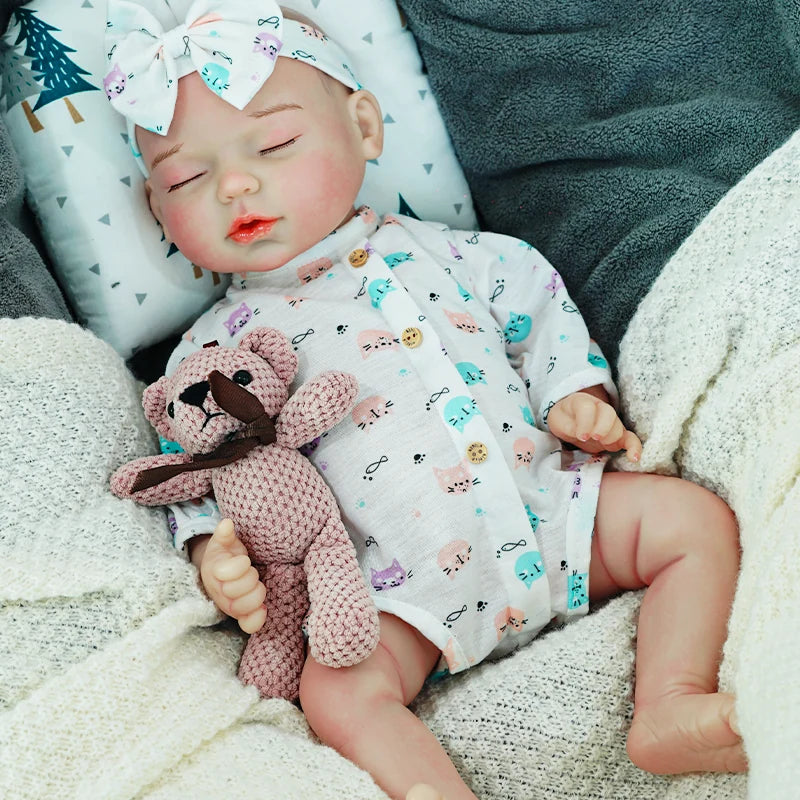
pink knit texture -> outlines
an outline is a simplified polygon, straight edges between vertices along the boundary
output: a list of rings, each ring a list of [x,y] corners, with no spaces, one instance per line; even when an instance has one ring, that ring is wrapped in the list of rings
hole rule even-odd
[[[275,329],[259,328],[242,339],[238,348],[211,347],[197,351],[183,361],[171,377],[163,377],[145,390],[143,404],[147,417],[162,435],[179,443],[187,453],[144,457],[119,468],[111,478],[112,492],[149,506],[188,500],[213,491],[223,517],[229,517],[266,586],[267,621],[260,630],[249,637],[238,672],[244,683],[255,685],[263,697],[297,698],[305,654],[302,629],[304,619],[311,656],[330,667],[352,666],[367,657],[376,647],[379,633],[377,613],[357,561],[355,549],[343,525],[334,496],[316,469],[296,448],[327,431],[347,414],[358,394],[356,379],[344,373],[326,372],[300,386],[290,398],[288,388],[297,370],[297,359],[288,340]],[[208,375],[216,369],[257,396],[270,416],[276,418],[276,443],[257,446],[244,457],[223,467],[184,473],[131,496],[130,488],[141,470],[161,465],[188,462],[192,454],[207,453],[246,425],[222,410],[207,390]]]

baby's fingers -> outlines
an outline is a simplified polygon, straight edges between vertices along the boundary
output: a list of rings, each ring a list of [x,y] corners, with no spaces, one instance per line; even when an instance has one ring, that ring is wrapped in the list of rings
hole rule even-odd
[[[252,566],[249,557],[245,554],[223,559],[213,565],[211,570],[213,577],[222,582],[236,581],[244,576]]]
[[[239,626],[243,632],[250,634],[254,633],[259,630],[264,625],[267,616],[267,612],[262,604],[257,610],[246,616],[239,618],[238,622]]]
[[[575,438],[582,442],[588,441],[594,429],[597,415],[597,410],[594,402],[576,402],[574,405],[574,434]]]
[[[233,580],[222,581],[221,590],[224,596],[232,600],[234,600],[245,595],[253,590],[259,583],[259,576],[257,571],[254,567],[250,566],[242,576]]]
[[[632,462],[638,462],[640,459],[642,451],[642,443],[638,436],[634,433],[632,431],[626,430],[623,439],[622,449],[625,449],[627,459]]]
[[[591,432],[591,439],[599,442],[605,446],[609,446],[621,438],[625,430],[616,412],[612,406],[608,404],[598,404],[594,426]]]
[[[230,604],[229,615],[235,617],[237,620],[248,616],[257,611],[262,605],[266,596],[266,587],[260,582],[253,590],[243,596],[233,600]]]

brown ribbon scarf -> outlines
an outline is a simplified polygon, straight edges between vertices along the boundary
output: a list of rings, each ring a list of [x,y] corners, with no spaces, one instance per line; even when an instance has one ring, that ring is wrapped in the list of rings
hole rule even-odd
[[[243,457],[256,446],[274,443],[276,439],[274,419],[268,416],[263,406],[256,396],[215,369],[209,374],[208,379],[212,396],[222,410],[247,425],[237,433],[237,438],[222,443],[208,453],[195,454],[188,463],[167,465],[141,470],[131,489],[131,494],[150,488],[185,472],[217,468],[231,463]]]

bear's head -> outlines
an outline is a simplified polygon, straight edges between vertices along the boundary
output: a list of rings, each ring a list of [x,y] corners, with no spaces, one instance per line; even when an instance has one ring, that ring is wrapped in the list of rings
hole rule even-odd
[[[148,419],[162,436],[178,443],[189,454],[207,453],[245,428],[247,423],[225,411],[212,395],[218,385],[228,383],[243,388],[257,399],[269,417],[276,417],[289,398],[288,388],[297,373],[297,358],[288,339],[279,330],[263,327],[254,330],[243,337],[237,347],[208,346],[191,354],[180,363],[172,375],[163,377],[145,389],[143,400],[144,411]]]

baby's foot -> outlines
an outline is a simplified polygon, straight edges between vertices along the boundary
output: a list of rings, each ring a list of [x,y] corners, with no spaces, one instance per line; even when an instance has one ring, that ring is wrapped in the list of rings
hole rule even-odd
[[[413,786],[408,792],[405,800],[446,800],[444,796],[430,785],[421,783]]]
[[[736,722],[733,695],[724,693],[682,695],[665,698],[636,711],[628,739],[628,753],[634,763],[642,769],[658,774],[677,774],[687,772],[742,772],[747,770],[747,763]]]

